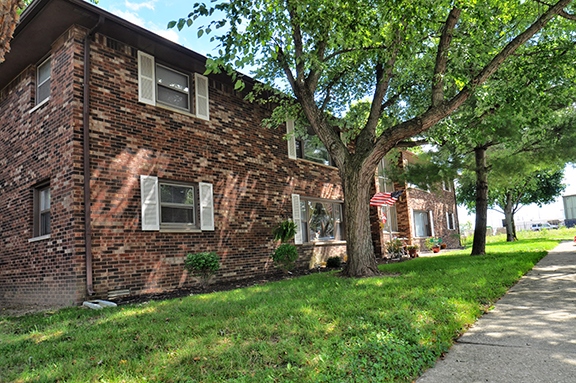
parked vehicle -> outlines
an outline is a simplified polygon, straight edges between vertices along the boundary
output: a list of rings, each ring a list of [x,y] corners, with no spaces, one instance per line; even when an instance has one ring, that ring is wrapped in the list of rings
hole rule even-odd
[[[539,231],[545,229],[549,230],[552,229],[558,229],[558,225],[551,224],[547,223],[535,223],[537,224],[532,224],[531,229],[533,231]]]

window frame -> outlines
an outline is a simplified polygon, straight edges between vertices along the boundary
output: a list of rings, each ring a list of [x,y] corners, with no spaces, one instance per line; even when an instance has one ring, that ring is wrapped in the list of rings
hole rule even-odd
[[[429,237],[434,235],[433,222],[433,218],[429,210],[413,210],[412,215],[413,215],[414,229],[414,238],[424,238]],[[424,227],[424,235],[418,235],[417,229],[418,227],[419,221],[417,218],[417,214],[425,214],[428,222]]]
[[[450,230],[456,230],[455,221],[455,214],[452,212],[446,212],[447,225],[447,229]]]
[[[304,197],[300,196],[300,203],[299,207],[300,211],[300,220],[299,225],[301,243],[328,243],[345,241],[345,232],[343,203],[341,201],[316,198]],[[331,204],[332,206],[331,211],[332,215],[331,219],[333,223],[333,238],[326,238],[314,240],[310,238],[310,223],[311,217],[308,203],[312,203]]]
[[[159,180],[159,211],[160,229],[168,229],[189,230],[200,229],[199,220],[199,214],[198,210],[199,204],[199,192],[197,184]],[[191,208],[186,208],[187,204],[182,204],[162,201],[162,186],[172,186],[192,189],[193,195],[193,203]],[[184,210],[192,210],[192,223],[170,222],[165,222],[162,220],[163,216],[162,211],[163,207],[175,209],[181,208]]]
[[[52,218],[51,210],[52,200],[50,184],[49,182],[44,182],[34,187],[33,206],[33,238],[45,238],[51,236]],[[48,192],[48,206],[43,208],[43,196],[46,191]],[[43,219],[48,216],[47,220],[48,224]]]
[[[215,231],[215,211],[213,189],[213,184],[205,182],[194,182],[176,181],[164,179],[159,179],[156,175],[141,175],[140,176],[141,228],[142,231],[184,232]],[[195,209],[195,226],[187,224],[161,224],[161,208],[160,183],[188,187],[192,187],[195,193],[194,197]]]
[[[50,91],[52,68],[51,61],[51,57],[49,56],[36,66],[36,77],[35,100],[35,106],[41,105],[46,102],[50,99]],[[49,66],[48,77],[41,82],[40,79],[40,72],[42,68],[47,65]],[[47,96],[41,99],[40,98],[40,88],[47,84],[48,90]]]
[[[305,158],[304,154],[305,150],[305,138],[301,137],[296,138],[295,129],[295,121],[292,119],[286,119],[286,137],[288,149],[288,157],[291,159],[296,159],[306,161],[320,165],[325,166],[331,167],[335,167],[335,164],[333,160],[325,147],[324,150],[326,150],[328,157],[328,164],[312,159]],[[308,135],[310,136],[315,135],[308,130]]]
[[[165,65],[159,63],[155,63],[154,79],[155,83],[156,90],[155,95],[155,100],[157,104],[171,108],[176,108],[187,112],[192,113],[192,106],[190,94],[191,92],[191,82],[190,80],[191,76]],[[168,85],[164,85],[159,83],[158,67],[162,69],[176,74],[185,77],[187,81],[186,85],[188,90],[187,92],[177,89]],[[182,107],[159,99],[159,88],[164,88],[171,92],[176,92],[187,96],[186,98],[187,104],[187,108]]]
[[[185,114],[208,121],[210,120],[210,103],[209,78],[199,73],[176,69],[174,66],[159,62],[157,63],[155,57],[142,51],[138,50],[137,55],[138,77],[138,102]],[[158,75],[156,74],[158,66],[177,75],[184,76],[187,80],[188,91],[187,92],[168,86],[160,85],[161,88],[182,94],[187,94],[187,109],[182,107],[159,99],[158,94]]]

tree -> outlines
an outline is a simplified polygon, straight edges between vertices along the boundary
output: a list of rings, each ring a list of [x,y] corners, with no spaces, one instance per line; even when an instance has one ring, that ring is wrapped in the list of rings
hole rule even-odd
[[[499,191],[508,190],[524,184],[524,180],[542,168],[562,168],[566,162],[575,157],[574,145],[561,142],[576,137],[576,125],[563,121],[576,100],[576,90],[574,86],[576,75],[573,64],[576,59],[573,38],[547,39],[543,45],[526,47],[520,55],[515,55],[509,63],[478,90],[459,111],[443,121],[427,133],[428,138],[442,146],[440,153],[447,153],[453,161],[440,163],[445,167],[454,163],[454,158],[458,158],[460,168],[464,173],[458,195],[460,202],[464,202],[477,213],[472,255],[485,254],[487,211],[490,204],[488,179],[492,173],[490,184]],[[512,226],[508,225],[508,239],[514,238]]]
[[[4,61],[5,54],[10,51],[10,42],[19,17],[19,11],[24,7],[24,2],[20,0],[2,0],[0,3],[0,63]]]
[[[231,65],[240,68],[249,65],[257,66],[256,78],[272,86],[283,77],[288,85],[285,90],[292,95],[315,133],[324,144],[339,170],[344,189],[348,262],[344,273],[350,276],[369,276],[378,274],[370,233],[369,212],[370,187],[378,163],[385,154],[402,142],[425,131],[456,110],[513,54],[528,42],[537,46],[542,28],[560,31],[568,27],[567,17],[571,17],[572,0],[560,0],[549,6],[538,2],[514,2],[491,0],[479,3],[446,0],[393,2],[381,0],[318,1],[288,0],[281,2],[270,0],[233,0],[212,5],[196,4],[188,17],[169,23],[169,27],[191,25],[200,17],[221,13],[224,17],[199,27],[198,34],[209,34],[220,28],[222,33],[211,38],[220,43],[219,55],[208,62],[208,73],[225,68],[230,72]],[[369,112],[360,125],[350,126],[346,121],[346,114],[355,101],[370,99]],[[340,133],[349,131],[350,142],[343,142]],[[285,110],[278,109],[274,117],[285,116]]]

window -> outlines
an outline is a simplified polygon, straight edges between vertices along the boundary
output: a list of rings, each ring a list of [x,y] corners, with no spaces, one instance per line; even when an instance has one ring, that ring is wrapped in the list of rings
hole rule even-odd
[[[213,194],[212,184],[208,183],[189,184],[163,181],[159,181],[158,177],[141,175],[141,187],[142,209],[141,215],[142,223],[142,230],[146,231],[171,230],[201,230],[214,231],[214,223]]]
[[[444,180],[442,182],[443,190],[446,191],[451,192],[452,190],[452,186],[451,182]]]
[[[41,103],[48,99],[50,95],[51,63],[51,59],[47,59],[37,67],[36,92],[36,105]]]
[[[39,237],[49,235],[51,232],[51,214],[50,210],[51,202],[50,188],[48,184],[44,184],[34,189],[34,224],[33,231],[34,237]]]
[[[453,213],[448,212],[446,213],[447,221],[447,226],[448,230],[455,230],[455,218]]]
[[[157,101],[163,104],[186,110],[190,110],[189,103],[189,80],[188,76],[158,64],[156,66],[156,87]]]
[[[174,184],[160,183],[160,192],[161,224],[172,225],[179,227],[183,227],[187,226],[196,227],[195,198],[195,191],[193,186],[190,186]]]
[[[426,211],[419,211],[415,210],[413,213],[414,221],[414,231],[415,237],[425,237],[432,236],[433,232],[431,224],[432,221],[430,216],[430,212]]]
[[[386,218],[383,229],[384,232],[398,232],[397,216],[396,205],[390,206],[381,206],[380,209],[381,209],[380,216],[385,216]],[[380,192],[390,192],[394,191],[394,185],[392,180],[387,176],[386,171],[387,163],[386,159],[382,159],[378,166],[377,172],[378,184]]]
[[[208,78],[195,72],[193,79],[194,81],[194,104],[192,100],[191,87],[191,77],[187,74],[160,64],[155,63],[155,57],[138,50],[138,83],[139,101],[151,105],[161,105],[192,113],[194,112],[196,117],[209,120],[209,101]]]
[[[294,131],[294,121],[290,119],[287,123],[287,130],[288,150],[289,158],[295,159],[298,158],[330,166],[335,166],[325,146],[324,145],[311,129],[301,136],[297,137]]]
[[[298,232],[295,240],[297,244],[309,242],[344,240],[344,235],[342,203],[326,200],[302,198],[298,195],[292,195],[294,221],[298,226]]]

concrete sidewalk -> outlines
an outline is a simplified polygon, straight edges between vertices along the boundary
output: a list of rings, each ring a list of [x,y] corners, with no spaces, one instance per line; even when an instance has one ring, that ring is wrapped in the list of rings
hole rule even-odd
[[[548,254],[501,299],[497,303],[494,310],[482,316],[474,326],[460,338],[449,351],[444,359],[437,362],[436,366],[425,372],[416,382],[421,383],[447,383],[504,382],[509,383],[576,382],[576,246],[570,241],[561,244]]]

